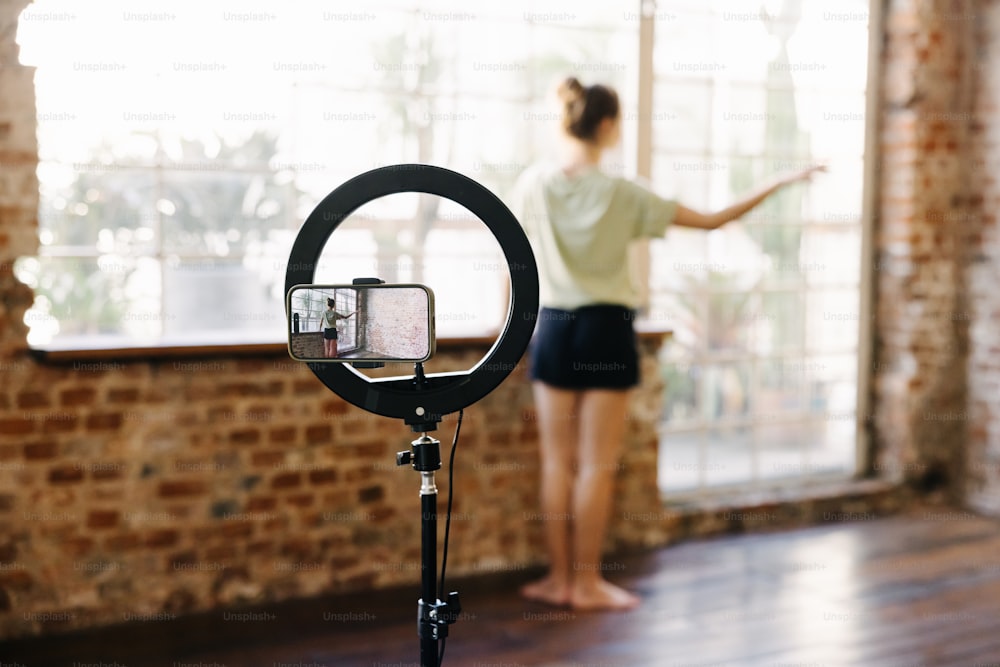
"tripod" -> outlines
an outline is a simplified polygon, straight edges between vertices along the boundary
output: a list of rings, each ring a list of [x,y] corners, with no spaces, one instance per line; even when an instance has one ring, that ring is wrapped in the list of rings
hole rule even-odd
[[[447,637],[449,625],[456,621],[461,608],[457,592],[449,592],[446,601],[438,600],[436,571],[437,563],[437,489],[434,472],[441,468],[440,442],[427,435],[426,431],[437,427],[432,421],[412,425],[414,431],[420,433],[420,437],[411,443],[411,450],[397,453],[396,462],[398,466],[409,464],[421,474],[420,494],[422,519],[421,524],[421,597],[418,603],[418,634],[420,645],[420,667],[439,667],[441,658],[439,650],[441,640]]]
[[[443,197],[463,206],[487,226],[505,254],[510,278],[510,301],[506,321],[495,344],[475,367],[465,372],[441,373],[426,378],[418,361],[414,381],[397,378],[370,379],[341,363],[312,363],[309,368],[328,388],[355,406],[383,416],[404,419],[420,437],[411,444],[411,450],[397,454],[397,465],[411,464],[421,474],[422,540],[422,583],[418,619],[422,667],[439,667],[441,658],[437,650],[447,635],[447,626],[455,622],[460,611],[457,594],[450,593],[446,602],[435,596],[436,526],[436,486],[433,473],[441,467],[439,443],[426,433],[435,429],[441,415],[459,412],[459,426],[463,409],[486,396],[511,373],[529,344],[538,317],[539,287],[537,267],[531,245],[519,221],[497,196],[477,182],[453,171],[423,163],[376,168],[346,181],[325,197],[305,220],[291,248],[285,276],[286,314],[291,312],[290,292],[298,286],[311,286],[323,249],[332,233],[360,206],[385,195],[403,192],[419,192]],[[447,560],[448,527],[446,523],[440,597],[444,595],[444,572]],[[378,279],[354,279],[353,284],[381,283]],[[356,368],[367,367],[361,362],[350,362]],[[434,412],[428,415],[428,403],[432,404]]]

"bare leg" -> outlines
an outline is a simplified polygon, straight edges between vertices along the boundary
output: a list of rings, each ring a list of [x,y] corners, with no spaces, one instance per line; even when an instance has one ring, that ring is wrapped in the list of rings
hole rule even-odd
[[[557,605],[568,605],[573,574],[571,562],[571,530],[572,522],[571,505],[574,461],[576,453],[578,427],[576,411],[580,392],[556,388],[537,381],[533,383],[534,399],[539,423],[541,475],[540,484],[540,499],[546,545],[550,566],[548,575],[523,587],[520,592],[527,598]]]
[[[620,457],[623,448],[629,392],[610,390],[586,390],[581,397],[579,424],[579,467],[573,486],[572,511],[576,519],[573,535],[573,581],[570,593],[570,604],[576,609],[631,609],[639,603],[639,597],[605,580],[601,560],[602,549],[613,504],[613,490]]]

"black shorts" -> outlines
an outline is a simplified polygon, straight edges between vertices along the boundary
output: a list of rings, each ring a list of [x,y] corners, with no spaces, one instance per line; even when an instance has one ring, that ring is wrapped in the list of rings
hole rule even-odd
[[[529,348],[531,378],[559,388],[574,389],[626,389],[636,386],[639,380],[638,350],[634,328],[635,311],[624,306],[608,304],[597,304],[570,311],[546,308],[540,310],[534,336]]]
[[[335,328],[324,328],[324,339],[329,340],[338,340],[338,330]]]

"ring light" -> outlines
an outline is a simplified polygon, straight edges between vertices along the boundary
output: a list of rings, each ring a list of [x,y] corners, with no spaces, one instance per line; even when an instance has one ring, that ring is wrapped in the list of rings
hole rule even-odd
[[[469,371],[431,374],[419,377],[370,378],[347,364],[309,364],[310,369],[329,389],[357,407],[382,416],[400,418],[412,426],[434,424],[445,414],[456,412],[486,396],[512,372],[528,346],[537,318],[539,303],[539,286],[536,262],[528,240],[519,222],[499,198],[479,183],[455,171],[424,164],[401,164],[378,168],[353,177],[327,195],[306,219],[293,244],[286,273],[285,294],[296,285],[311,283],[324,245],[337,227],[356,209],[372,200],[396,193],[421,192],[444,197],[464,206],[486,224],[500,245],[510,272],[511,296],[507,319],[498,338],[484,358]]]

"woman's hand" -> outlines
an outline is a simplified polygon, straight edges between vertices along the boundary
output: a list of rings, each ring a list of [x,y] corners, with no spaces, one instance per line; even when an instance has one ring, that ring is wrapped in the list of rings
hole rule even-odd
[[[814,165],[807,168],[780,177],[777,182],[781,186],[809,180],[818,173],[824,173],[828,170],[825,165]]]

